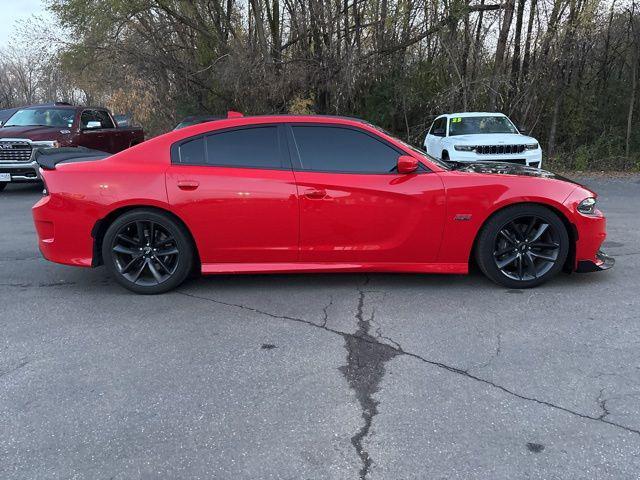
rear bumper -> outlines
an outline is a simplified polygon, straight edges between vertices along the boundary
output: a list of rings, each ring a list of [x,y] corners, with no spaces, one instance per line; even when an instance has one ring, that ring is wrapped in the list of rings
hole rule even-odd
[[[607,270],[611,268],[615,265],[615,259],[607,255],[600,250],[596,254],[596,258],[593,260],[583,260],[577,262],[576,273],[585,273],[601,271]]]
[[[38,239],[38,247],[44,258],[50,261],[68,265],[88,267],[92,266],[93,246],[93,240],[90,233],[91,229],[90,219],[80,211],[69,200],[59,196],[44,196],[31,208]],[[71,210],[76,215],[68,215]]]
[[[17,182],[24,183],[37,182],[41,181],[39,170],[39,165],[34,161],[29,162],[18,162],[12,163],[0,162],[0,173],[9,173],[11,177],[11,182]]]

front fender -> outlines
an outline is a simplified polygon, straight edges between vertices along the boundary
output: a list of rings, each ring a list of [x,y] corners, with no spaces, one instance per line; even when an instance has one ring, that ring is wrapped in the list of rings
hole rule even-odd
[[[511,205],[530,203],[544,205],[556,211],[571,223],[573,216],[565,201],[578,186],[567,182],[550,178],[521,177],[513,175],[489,175],[453,171],[442,173],[446,197],[446,212],[442,244],[437,261],[444,263],[460,263],[468,261],[479,231],[489,218],[497,212]]]

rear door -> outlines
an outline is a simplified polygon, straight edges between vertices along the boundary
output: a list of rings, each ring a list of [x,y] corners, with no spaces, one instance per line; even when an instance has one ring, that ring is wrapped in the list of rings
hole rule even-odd
[[[308,124],[291,124],[288,132],[300,198],[300,258],[301,262],[376,263],[427,263],[436,261],[443,227],[445,202],[443,185],[439,176],[424,169],[411,174],[397,174],[397,157],[406,153],[372,132],[349,126]]]
[[[281,125],[269,124],[219,130],[180,141],[172,146],[172,163],[165,176],[169,200],[178,215],[188,223],[195,238],[205,272],[206,264],[223,263],[281,263],[296,262],[298,255],[299,210],[295,181]]]

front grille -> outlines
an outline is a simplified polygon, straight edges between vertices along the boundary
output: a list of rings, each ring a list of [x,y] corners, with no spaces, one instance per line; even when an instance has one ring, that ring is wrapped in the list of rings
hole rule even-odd
[[[23,141],[0,141],[0,162],[27,162],[31,160],[32,148],[31,143]]]
[[[476,148],[476,152],[479,154],[493,155],[494,154],[517,154],[521,153],[525,151],[525,145],[477,145]]]

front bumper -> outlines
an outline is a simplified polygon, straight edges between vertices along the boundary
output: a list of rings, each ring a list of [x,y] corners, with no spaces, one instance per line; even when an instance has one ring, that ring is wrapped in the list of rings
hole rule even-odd
[[[582,260],[577,262],[576,273],[585,273],[601,271],[607,270],[611,268],[615,265],[615,259],[607,255],[603,252],[600,250],[596,253],[595,260]]]
[[[12,163],[0,162],[0,173],[9,173],[12,182],[18,182],[22,183],[37,182],[41,181],[39,170],[39,165],[34,160],[29,162],[16,162]]]
[[[456,151],[453,147],[449,153],[450,160],[460,162],[505,162],[518,164],[538,168],[542,168],[542,151],[539,147],[537,150],[526,150],[522,153],[510,154],[500,154],[496,155],[486,154],[480,154],[473,152]]]

